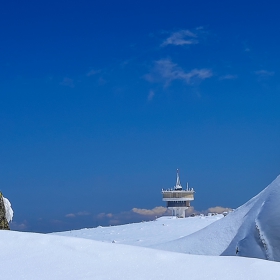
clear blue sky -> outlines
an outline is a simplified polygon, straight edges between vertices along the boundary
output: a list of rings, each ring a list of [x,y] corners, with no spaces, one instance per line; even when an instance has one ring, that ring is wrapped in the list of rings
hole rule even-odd
[[[171,187],[175,184],[176,168],[180,168],[182,184],[188,182],[196,191],[196,199],[193,204],[198,211],[212,206],[237,207],[259,192],[280,173],[280,59],[279,52],[280,44],[279,3],[275,1],[157,1],[31,1],[5,1],[0,8],[0,39],[0,190],[11,200],[15,213],[13,228],[25,230],[46,231],[95,226],[102,222],[100,213],[128,213],[133,207],[149,209],[165,204],[161,201],[161,189]]]

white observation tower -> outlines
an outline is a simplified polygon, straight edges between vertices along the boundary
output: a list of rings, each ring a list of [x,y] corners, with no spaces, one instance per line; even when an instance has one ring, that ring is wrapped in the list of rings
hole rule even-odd
[[[173,215],[180,218],[185,218],[185,212],[190,206],[190,201],[194,200],[194,190],[193,188],[189,189],[188,184],[187,182],[187,186],[185,190],[183,190],[183,189],[180,182],[179,174],[179,170],[177,168],[177,177],[176,184],[173,189],[163,190],[162,188],[163,201],[167,201],[167,208],[172,210],[172,215]]]

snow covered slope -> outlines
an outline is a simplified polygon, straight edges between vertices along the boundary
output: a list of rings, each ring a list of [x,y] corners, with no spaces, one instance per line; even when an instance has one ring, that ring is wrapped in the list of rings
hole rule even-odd
[[[278,176],[271,184],[256,196],[224,218],[193,234],[170,242],[154,246],[156,248],[166,250],[193,254],[214,255],[235,255],[251,257],[271,260],[280,261],[280,176]]]
[[[1,248],[0,261],[1,279],[10,280],[20,280],[24,279],[33,280],[64,280],[79,279],[84,280],[91,279],[110,279],[129,280],[158,279],[165,280],[169,279],[224,280],[261,280],[265,279],[278,280],[280,273],[280,263],[248,258],[205,256],[195,256],[127,245],[107,243],[78,238],[30,233],[25,233],[9,231],[0,231],[0,242]]]
[[[224,217],[223,215],[217,215],[215,216],[200,216],[183,219],[179,219],[174,217],[161,217],[154,221],[107,227],[101,227],[86,229],[54,233],[52,234],[67,236],[77,237],[101,241],[105,242],[109,242],[140,246],[148,247],[156,244],[168,242],[193,233],[199,230]]]
[[[168,279],[225,280],[261,280],[265,279],[278,280],[280,273],[280,263],[257,259],[255,257],[280,261],[280,205],[280,177],[279,177],[258,195],[224,218],[220,216],[206,217],[196,217],[184,219],[176,219],[168,217],[162,217],[156,221],[112,227],[89,229],[53,234],[45,234],[25,233],[9,231],[0,231],[0,263],[1,279],[10,280],[14,279],[43,280],[52,279],[59,280],[84,279],[118,279],[122,280],[133,279]],[[219,255],[236,255],[254,257],[254,258],[240,258],[231,256],[217,256]],[[207,256],[183,254],[177,252],[212,255],[216,256]],[[162,250],[146,248],[142,246],[155,247]],[[125,245],[120,243],[133,244],[138,246]],[[88,239],[98,239],[98,241]]]

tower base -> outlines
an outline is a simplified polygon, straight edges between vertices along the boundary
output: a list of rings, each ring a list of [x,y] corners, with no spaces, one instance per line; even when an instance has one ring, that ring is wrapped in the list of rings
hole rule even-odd
[[[175,216],[179,218],[185,218],[186,210],[190,207],[168,207],[168,210],[169,208],[172,212],[172,216]]]

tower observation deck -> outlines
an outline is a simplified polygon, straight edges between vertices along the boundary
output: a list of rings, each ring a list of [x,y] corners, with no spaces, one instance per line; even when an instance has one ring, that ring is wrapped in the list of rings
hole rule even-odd
[[[164,200],[167,204],[167,208],[172,210],[172,215],[182,218],[186,217],[185,216],[185,212],[190,206],[190,201],[194,200],[194,190],[193,188],[189,189],[188,184],[188,182],[185,191],[181,185],[179,175],[179,171],[177,168],[177,177],[176,184],[173,189],[163,190],[162,188],[163,202]]]

